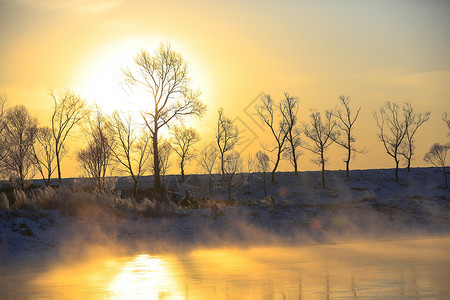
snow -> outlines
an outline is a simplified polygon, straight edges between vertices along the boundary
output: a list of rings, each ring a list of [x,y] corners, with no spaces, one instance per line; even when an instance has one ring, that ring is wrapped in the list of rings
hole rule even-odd
[[[147,251],[179,251],[199,247],[219,247],[235,245],[244,246],[278,244],[310,244],[365,240],[398,239],[408,236],[423,236],[449,235],[450,229],[449,190],[442,188],[443,176],[440,170],[432,168],[416,168],[409,175],[405,169],[400,172],[400,182],[394,182],[394,169],[351,170],[350,179],[346,179],[344,171],[326,171],[327,189],[321,189],[320,172],[300,172],[298,176],[288,172],[276,173],[276,184],[267,183],[268,194],[274,197],[276,204],[265,199],[260,174],[250,174],[250,188],[245,185],[233,193],[235,204],[231,206],[224,205],[228,196],[225,187],[216,182],[214,196],[208,196],[208,175],[188,175],[186,183],[178,183],[174,174],[165,178],[169,190],[174,190],[180,198],[186,189],[194,191],[197,198],[210,197],[220,205],[217,221],[211,218],[209,208],[193,209],[175,209],[153,217],[136,209],[116,209],[106,210],[91,205],[73,214],[58,210],[0,210],[0,261],[33,256],[75,256],[87,254],[93,249],[114,254]],[[126,178],[118,178],[117,188],[124,190],[130,185]],[[144,191],[152,185],[151,177],[146,177],[141,187]],[[68,186],[78,184],[76,179],[66,179],[64,184]]]

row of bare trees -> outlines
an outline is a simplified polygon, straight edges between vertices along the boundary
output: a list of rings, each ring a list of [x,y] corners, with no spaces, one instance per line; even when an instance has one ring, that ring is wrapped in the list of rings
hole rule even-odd
[[[133,64],[122,70],[124,87],[128,89],[132,98],[134,87],[148,92],[148,106],[141,111],[140,121],[134,120],[131,114],[117,112],[107,115],[98,108],[91,108],[81,96],[70,90],[55,91],[51,90],[49,94],[54,103],[50,127],[38,127],[37,121],[24,106],[6,107],[6,95],[0,94],[0,166],[4,177],[10,177],[21,189],[25,188],[27,178],[31,178],[37,171],[48,185],[55,171],[60,182],[62,177],[61,162],[68,152],[67,140],[74,132],[75,126],[82,125],[87,147],[80,150],[76,156],[84,173],[93,178],[97,189],[103,192],[106,188],[108,171],[114,168],[132,179],[134,196],[137,191],[141,177],[151,169],[154,176],[154,188],[161,189],[170,161],[169,157],[173,152],[177,155],[182,181],[184,181],[186,165],[196,157],[210,177],[209,191],[212,191],[212,175],[216,161],[220,163],[221,180],[227,183],[229,191],[237,180],[235,174],[243,171],[243,160],[235,148],[239,141],[239,130],[221,108],[218,113],[217,126],[214,143],[202,149],[198,156],[194,146],[201,139],[196,130],[183,126],[185,117],[202,118],[207,108],[200,98],[201,92],[192,88],[188,64],[168,43],[160,45],[153,55],[143,49],[135,56]],[[263,150],[256,154],[256,170],[264,174],[264,183],[272,160],[271,181],[275,183],[275,176],[281,159],[286,159],[293,165],[294,173],[298,175],[300,149],[308,150],[315,155],[314,162],[322,168],[322,185],[325,189],[326,150],[334,143],[346,149],[345,161],[347,178],[349,174],[350,163],[356,153],[367,152],[355,147],[354,127],[362,107],[355,109],[350,106],[350,97],[340,96],[338,104],[334,109],[323,112],[312,110],[309,119],[301,123],[298,118],[300,99],[285,93],[283,99],[277,103],[270,95],[263,95],[255,108],[263,124],[269,129],[272,140],[271,145],[263,145]],[[395,161],[395,180],[399,180],[398,171],[400,160],[405,158],[409,172],[415,149],[414,138],[417,131],[430,117],[430,113],[415,113],[410,102],[405,102],[401,108],[395,103],[387,102],[373,113],[379,130],[379,138],[388,153]],[[159,134],[163,128],[170,128],[170,136],[165,138]],[[448,145],[440,149],[429,153],[446,153]],[[274,159],[270,160],[269,153],[274,153]],[[429,156],[424,160],[434,162]],[[444,120],[450,126],[446,116]],[[433,158],[438,154],[430,154]]]

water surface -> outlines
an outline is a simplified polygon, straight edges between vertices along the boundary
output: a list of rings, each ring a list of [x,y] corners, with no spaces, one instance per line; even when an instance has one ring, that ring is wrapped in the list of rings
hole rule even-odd
[[[100,257],[87,261],[55,262],[41,261],[37,259],[6,263],[0,269],[0,295],[6,299],[36,299],[40,298],[61,299],[268,299],[428,299],[450,299],[450,237],[385,241],[304,246],[243,248],[235,247],[216,249],[198,249],[190,252],[163,254],[142,253],[127,257]]]

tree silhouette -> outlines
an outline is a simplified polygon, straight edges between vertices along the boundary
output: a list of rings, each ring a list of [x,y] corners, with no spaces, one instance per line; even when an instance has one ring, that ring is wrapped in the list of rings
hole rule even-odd
[[[112,162],[112,153],[111,149],[115,148],[113,135],[110,124],[108,124],[108,120],[101,109],[97,108],[97,110],[89,120],[85,128],[85,134],[87,141],[87,147],[78,151],[77,156],[81,168],[85,173],[85,174],[93,179],[96,192],[103,193],[107,191],[108,185],[106,174]]]
[[[5,116],[3,121],[4,131],[1,142],[6,148],[6,155],[3,156],[1,163],[2,167],[11,177],[14,185],[23,190],[26,188],[26,179],[33,177],[32,174],[34,164],[33,147],[35,142],[38,129],[37,128],[37,119],[29,114],[29,113],[25,106],[21,105],[17,105],[6,110]]]
[[[111,130],[113,134],[115,148],[110,148],[115,161],[118,162],[120,169],[127,174],[129,174],[133,181],[133,196],[136,197],[141,177],[146,171],[146,165],[150,154],[151,138],[148,132],[133,122],[131,114],[125,114],[115,111],[111,116],[109,124]]]
[[[349,169],[350,161],[352,157],[352,153],[358,152],[363,153],[363,151],[359,151],[354,148],[353,143],[355,142],[355,138],[352,133],[354,124],[358,118],[361,107],[358,108],[354,116],[352,116],[352,111],[350,107],[350,97],[339,96],[340,105],[343,107],[344,111],[340,108],[336,109],[330,113],[337,118],[338,122],[336,124],[337,126],[343,134],[338,135],[342,138],[335,139],[335,142],[339,145],[343,147],[347,150],[347,156],[344,161],[346,164],[346,177],[349,178]]]
[[[207,172],[209,176],[209,194],[212,195],[213,189],[213,179],[212,174],[214,167],[216,161],[218,156],[217,149],[213,144],[212,144],[205,146],[200,152],[199,162],[203,170]]]
[[[274,167],[272,171],[272,175],[271,182],[274,183],[275,181],[275,173],[279,164],[282,154],[285,149],[285,142],[287,138],[289,131],[289,125],[286,119],[283,116],[279,122],[278,128],[276,127],[274,119],[274,101],[270,95],[262,95],[260,103],[256,107],[258,113],[262,120],[269,128],[275,141],[275,146],[268,152],[272,152],[276,150],[276,159],[274,163]],[[284,109],[282,104],[280,104],[280,112]]]
[[[261,151],[256,152],[257,168],[260,173],[261,172],[262,177],[263,181],[263,189],[265,197],[267,197],[267,188],[266,184],[267,180],[267,174],[269,171],[269,158],[267,154]]]
[[[374,111],[374,117],[379,128],[380,132],[378,136],[380,140],[383,144],[388,155],[394,159],[395,163],[395,180],[399,182],[398,170],[401,152],[401,146],[408,130],[407,126],[409,125],[404,114],[401,117],[398,105],[396,103],[392,103],[388,101],[384,105],[380,107],[378,111]]]
[[[49,94],[52,98],[54,102],[54,108],[51,121],[51,129],[54,137],[56,162],[59,182],[61,183],[61,161],[66,151],[65,144],[66,139],[74,126],[87,116],[89,113],[86,102],[81,97],[71,90],[56,91],[50,90]]]
[[[446,145],[442,145],[438,143],[435,143],[425,155],[423,159],[437,168],[441,168],[442,169],[445,180],[445,184],[447,189],[448,189],[448,185],[446,167],[446,158],[447,152],[450,147],[449,143]]]
[[[232,122],[229,118],[225,116],[223,112],[223,108],[220,108],[218,112],[217,130],[216,135],[216,140],[220,154],[222,179],[223,181],[225,172],[224,169],[224,165],[226,157],[226,153],[232,150],[239,140],[239,131],[237,127]]]
[[[38,129],[36,137],[36,142],[33,147],[33,154],[35,162],[35,166],[41,175],[43,179],[46,186],[50,184],[51,177],[55,170],[56,170],[56,166],[53,166],[53,163],[56,157],[54,146],[54,140],[53,136],[52,131],[49,127],[42,127]]]
[[[325,120],[322,120],[321,113],[313,110],[310,115],[311,121],[311,125],[305,125],[303,131],[306,137],[312,141],[312,146],[305,143],[301,146],[319,156],[312,161],[322,167],[322,171],[321,175],[322,179],[322,186],[325,190],[325,165],[327,160],[325,157],[325,152],[328,147],[338,138],[338,133],[334,131],[336,124],[331,118],[331,113],[327,111],[325,115]]]
[[[414,136],[419,128],[421,126],[430,119],[430,112],[423,113],[415,113],[412,106],[410,102],[406,102],[404,106],[404,110],[405,118],[406,126],[405,124],[406,130],[405,139],[400,151],[401,155],[404,156],[407,161],[407,168],[409,174],[410,172],[410,168],[412,157],[414,154],[415,147],[414,142]]]
[[[199,134],[192,128],[187,128],[183,125],[181,126],[175,126],[172,131],[172,137],[173,139],[172,146],[175,152],[179,157],[179,161],[181,173],[181,181],[184,182],[185,178],[185,174],[184,169],[185,165],[195,157],[195,152],[193,148],[194,144],[196,144],[200,139]]]
[[[289,146],[285,148],[284,156],[289,159],[294,168],[294,174],[298,176],[298,157],[300,156],[301,152],[296,149],[300,146],[300,130],[296,126],[298,122],[297,116],[299,107],[299,97],[291,97],[288,93],[284,93],[285,97],[280,104],[280,109],[282,116],[286,123],[287,136],[286,136]]]
[[[206,105],[199,100],[200,95],[200,91],[194,91],[191,87],[188,65],[181,55],[172,50],[169,43],[164,44],[162,42],[153,56],[143,49],[135,56],[133,67],[123,69],[123,74],[125,82],[129,87],[135,86],[142,89],[150,94],[149,106],[141,114],[151,134],[153,151],[154,184],[155,188],[161,188],[161,169],[159,148],[159,130],[170,123],[173,119],[179,119],[190,115],[198,117],[202,117],[206,109]]]

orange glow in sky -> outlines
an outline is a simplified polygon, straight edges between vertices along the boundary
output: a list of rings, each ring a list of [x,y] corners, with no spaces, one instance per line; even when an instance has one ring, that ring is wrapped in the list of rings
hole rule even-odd
[[[120,85],[120,70],[129,64],[141,47],[152,53],[160,42],[168,41],[189,63],[194,87],[202,90],[202,99],[210,108],[203,120],[189,123],[199,129],[204,144],[212,142],[218,107],[223,107],[226,115],[237,121],[243,135],[241,149],[244,155],[255,152],[270,141],[255,116],[252,101],[262,92],[270,94],[279,101],[285,91],[301,98],[299,121],[307,121],[311,108],[321,111],[336,107],[340,95],[350,95],[354,107],[362,106],[360,118],[355,125],[356,146],[368,150],[367,154],[356,156],[351,168],[393,168],[393,163],[376,136],[377,128],[372,113],[387,100],[399,103],[410,100],[417,112],[431,111],[431,120],[418,131],[416,154],[412,166],[427,166],[421,159],[434,142],[448,142],[446,126],[441,119],[442,112],[450,112],[450,18],[450,1],[355,1],[284,1],[279,3],[271,1],[172,1],[74,0],[62,1],[0,0],[0,29],[2,40],[0,51],[0,91],[7,94],[9,105],[25,104],[33,115],[38,117],[41,125],[49,125],[52,103],[47,89],[77,89],[90,103],[96,103],[108,112],[118,108],[137,112],[147,106],[146,95],[142,93],[126,94]],[[344,150],[335,145],[329,153],[329,169],[344,169]],[[300,158],[300,170],[319,170],[311,161],[312,155],[305,151]],[[66,158],[64,176],[79,176],[71,160]],[[291,170],[289,163],[284,161],[280,170]]]

